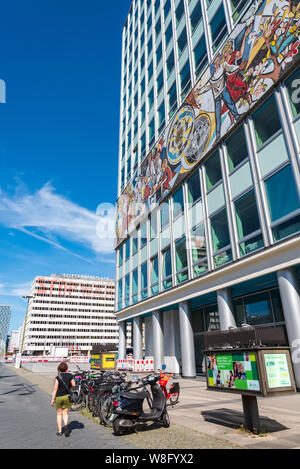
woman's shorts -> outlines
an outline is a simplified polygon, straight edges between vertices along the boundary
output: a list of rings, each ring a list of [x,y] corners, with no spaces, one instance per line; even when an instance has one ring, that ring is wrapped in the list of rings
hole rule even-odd
[[[68,395],[63,396],[57,397],[56,396],[55,403],[55,407],[57,410],[62,409],[67,409],[71,408],[71,403]]]

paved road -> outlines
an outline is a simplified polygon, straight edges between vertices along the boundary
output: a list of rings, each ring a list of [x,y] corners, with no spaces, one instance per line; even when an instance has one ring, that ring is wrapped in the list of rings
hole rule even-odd
[[[70,413],[70,427],[71,434],[69,438],[56,436],[56,411],[51,407],[49,395],[27,381],[6,366],[0,363],[0,449],[7,449],[129,449],[135,449],[127,441],[114,436],[111,430],[103,428],[78,413]]]

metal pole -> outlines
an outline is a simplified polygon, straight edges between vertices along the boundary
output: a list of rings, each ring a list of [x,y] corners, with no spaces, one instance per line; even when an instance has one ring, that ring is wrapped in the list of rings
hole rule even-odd
[[[244,412],[244,425],[245,429],[251,431],[252,433],[259,434],[261,426],[258,408],[257,398],[256,396],[242,395],[243,408]]]

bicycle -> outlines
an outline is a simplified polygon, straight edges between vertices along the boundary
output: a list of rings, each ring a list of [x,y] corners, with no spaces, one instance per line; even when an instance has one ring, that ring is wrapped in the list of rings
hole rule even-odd
[[[179,401],[180,390],[180,386],[178,382],[173,383],[171,386],[169,392],[167,389],[167,385],[170,379],[173,378],[173,374],[163,372],[167,369],[165,365],[163,365],[161,370],[159,370],[160,374],[160,379],[159,384],[165,396],[167,401],[167,406],[171,406],[174,407]]]

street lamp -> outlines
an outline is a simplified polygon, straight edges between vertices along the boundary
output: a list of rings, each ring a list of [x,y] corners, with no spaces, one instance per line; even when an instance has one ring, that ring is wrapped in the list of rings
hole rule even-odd
[[[24,344],[25,332],[27,320],[29,305],[30,299],[34,299],[36,297],[34,296],[24,296],[21,298],[29,300],[28,301],[26,311],[26,313],[24,323],[22,338],[21,347],[21,356],[23,353],[23,348]]]

